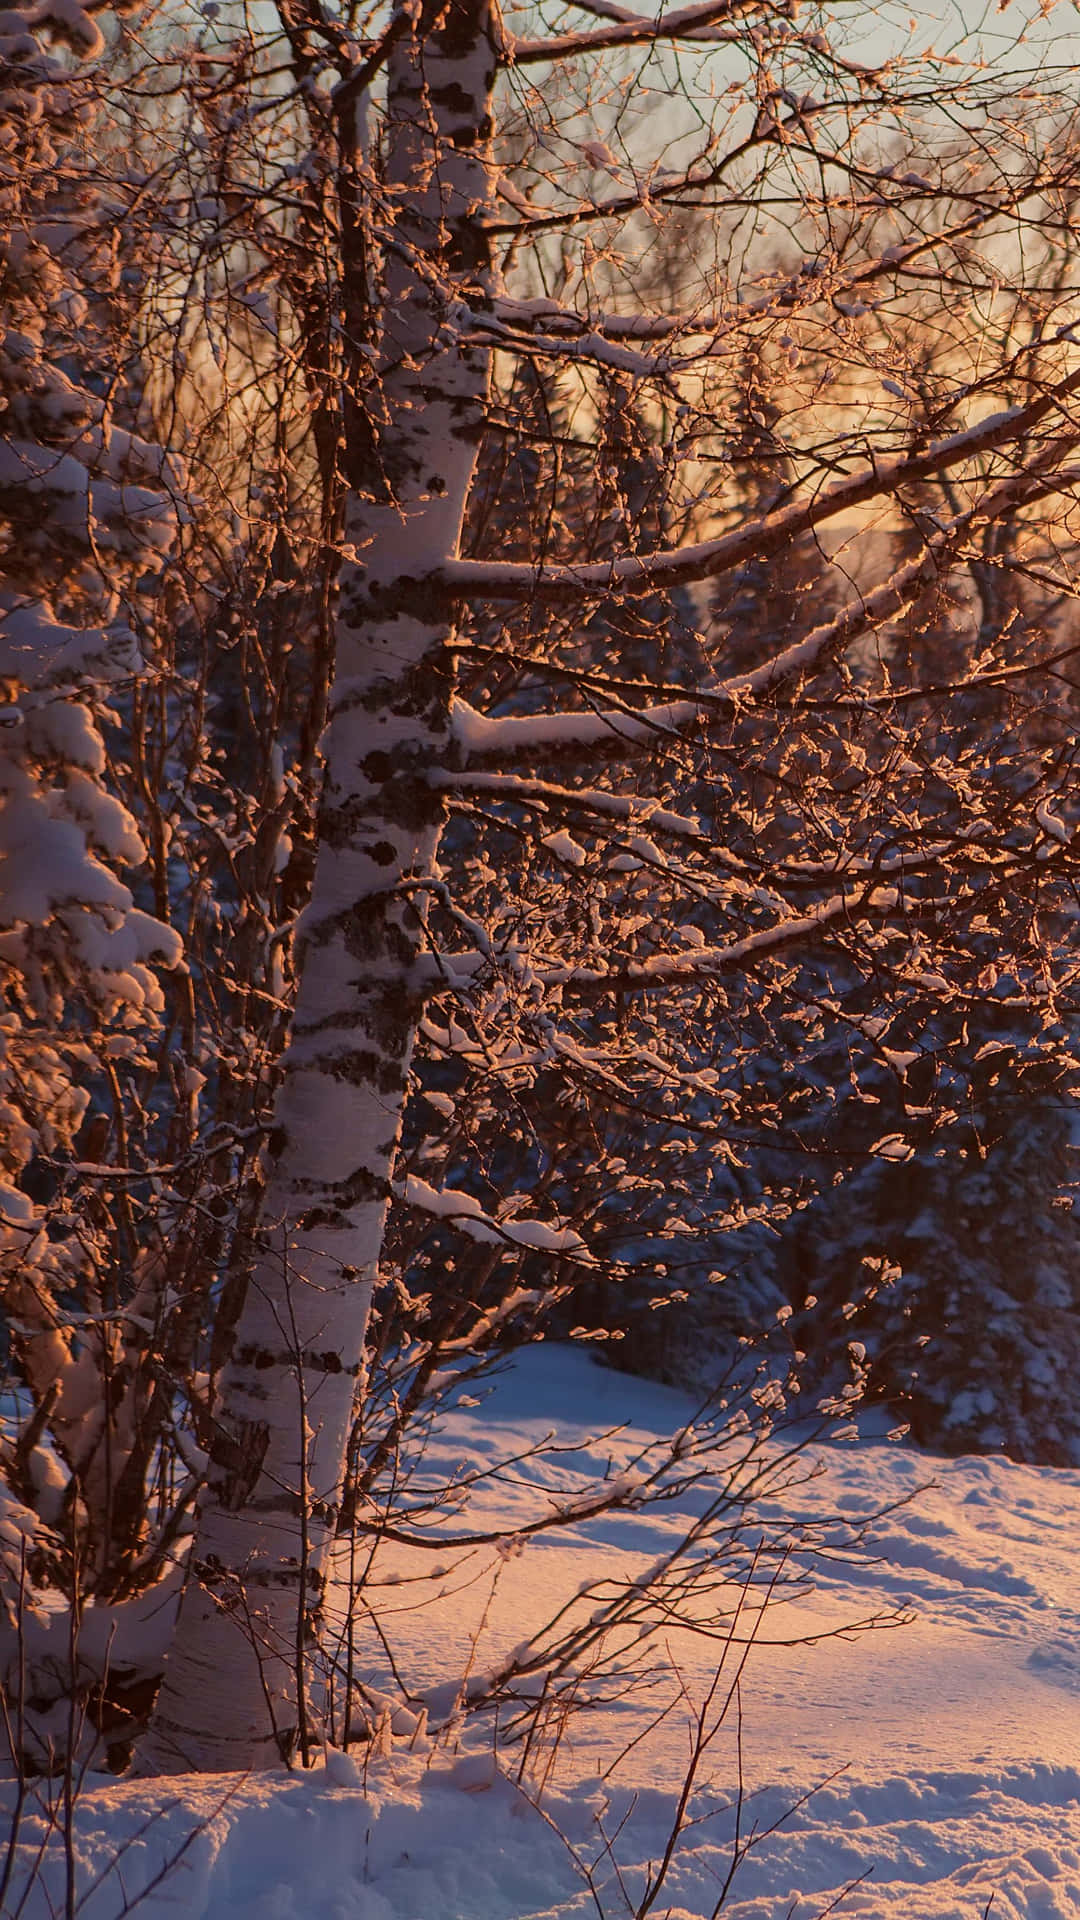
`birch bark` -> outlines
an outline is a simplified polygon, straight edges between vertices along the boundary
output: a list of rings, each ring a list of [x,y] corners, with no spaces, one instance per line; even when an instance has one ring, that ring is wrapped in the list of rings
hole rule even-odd
[[[435,863],[444,803],[425,777],[450,741],[452,602],[431,576],[456,556],[488,391],[488,349],[458,344],[450,326],[461,304],[490,301],[485,217],[491,200],[491,98],[501,41],[495,0],[452,0],[444,9],[400,7],[388,39],[386,188],[393,224],[379,304],[384,315],[364,446],[345,452],[354,488],[344,516],[347,562],[340,576],[336,644],[314,894],[301,930],[298,1001],[270,1147],[263,1250],[250,1281],[220,1402],[220,1433],[199,1515],[187,1585],[154,1720],[138,1760],[144,1773],[266,1767],[290,1758],[303,1724],[297,1669],[322,1602],[419,1004],[408,978],[422,938],[422,880]],[[345,260],[346,326],[357,264]]]

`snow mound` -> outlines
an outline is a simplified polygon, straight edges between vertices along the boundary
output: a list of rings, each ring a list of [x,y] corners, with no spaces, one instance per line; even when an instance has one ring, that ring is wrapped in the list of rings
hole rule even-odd
[[[1080,1618],[1073,1606],[1080,1568],[1080,1474],[986,1459],[934,1460],[909,1447],[868,1441],[824,1449],[822,1477],[798,1492],[801,1504],[838,1512],[893,1508],[881,1525],[877,1560],[820,1565],[811,1599],[772,1617],[697,1782],[686,1826],[649,1912],[662,1920],[806,1920],[834,1911],[850,1920],[983,1920],[1034,1920],[1075,1920],[1080,1911]],[[145,1920],[533,1920],[631,1920],[664,1858],[689,1748],[685,1712],[655,1724],[656,1695],[634,1696],[570,1722],[544,1786],[489,1720],[430,1739],[405,1715],[402,1735],[326,1756],[307,1775],[86,1784],[77,1803],[75,1849],[80,1920],[118,1920],[135,1906]],[[641,1517],[636,1536],[628,1515],[596,1518],[574,1540],[545,1540],[503,1563],[496,1605],[480,1581],[473,1614],[460,1588],[384,1616],[406,1670],[444,1677],[507,1651],[559,1594],[661,1548],[680,1517],[666,1508]],[[553,1429],[597,1474],[610,1468],[611,1443],[599,1430],[624,1419],[635,1437],[667,1431],[689,1406],[675,1393],[600,1369],[580,1350],[527,1352],[484,1405],[458,1407],[443,1426],[432,1471],[519,1451]],[[691,1700],[701,1702],[715,1669],[715,1643],[684,1632],[672,1637],[667,1654]],[[48,1818],[39,1802],[26,1807],[2,1913],[19,1912]],[[64,1858],[57,1824],[39,1879],[20,1909],[27,1920],[64,1910]],[[911,1626],[839,1638],[844,1623],[900,1604],[913,1609]],[[542,1490],[547,1470],[539,1463],[499,1493],[507,1522]]]

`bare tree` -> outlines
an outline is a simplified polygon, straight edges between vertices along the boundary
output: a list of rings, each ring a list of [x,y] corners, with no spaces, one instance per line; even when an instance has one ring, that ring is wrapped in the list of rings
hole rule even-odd
[[[983,81],[965,97],[931,71],[860,70],[817,25],[799,28],[767,7],[691,9],[660,23],[630,16],[514,39],[484,4],[401,13],[361,46],[314,9],[283,17],[293,60],[325,73],[322,145],[337,185],[338,299],[343,334],[345,496],[336,649],[312,904],[299,939],[299,993],[270,1147],[263,1252],[245,1296],[186,1595],[144,1763],[259,1764],[288,1750],[297,1711],[293,1657],[298,1613],[318,1619],[416,1032],[434,999],[470,1003],[497,981],[507,993],[533,993],[557,1048],[574,1044],[559,1003],[662,992],[681,1000],[750,974],[766,980],[774,1015],[797,955],[853,940],[906,1000],[931,970],[940,927],[957,993],[971,922],[1008,888],[1052,894],[1069,830],[985,816],[974,797],[935,835],[924,769],[909,757],[892,781],[890,819],[838,799],[799,716],[819,688],[853,716],[881,696],[862,692],[851,663],[868,638],[911,610],[936,576],[945,593],[978,528],[1023,513],[1071,485],[1074,433],[1067,297],[1061,288],[1040,314],[1040,378],[1025,400],[1001,413],[989,405],[1013,358],[1011,341],[992,373],[956,367],[932,421],[905,407],[903,371],[888,361],[889,307],[917,306],[951,279],[991,306],[1017,266],[1015,234],[1060,231],[1060,197],[1075,166],[1066,123],[1043,141],[1034,107],[1020,107]],[[725,679],[721,651],[703,641],[699,681],[682,698],[647,692],[640,681],[614,685],[605,661],[568,675],[577,696],[518,717],[479,712],[458,691],[454,660],[488,606],[505,606],[497,645],[534,660],[538,683],[558,679],[560,620],[578,624],[591,606],[641,594],[669,594],[877,507],[916,517],[912,555],[821,624]],[[460,553],[478,446],[492,420],[490,362],[494,352],[572,370],[586,437],[599,417],[599,387],[610,369],[649,395],[676,494],[691,488],[703,538],[643,551],[631,520],[619,551],[595,561],[534,550],[525,561]],[[686,942],[684,919],[657,925],[652,939],[620,946],[618,902],[589,955],[539,944],[526,955],[508,934],[463,921],[438,857],[447,796],[465,795],[516,816],[583,822],[583,838],[616,820],[662,901],[708,899],[710,931]],[[738,710],[751,705],[784,729],[773,778],[790,782],[798,769],[808,816],[828,802],[816,846],[778,859],[747,846],[719,817],[703,824],[607,772],[655,760],[658,743],[725,734]],[[708,47],[749,50],[753,114],[739,107],[666,172],[642,160],[631,128],[635,63],[622,102],[592,109],[582,75],[622,49],[681,50],[689,93]],[[806,349],[821,368],[809,391],[792,384],[790,425],[773,436],[775,487],[748,518],[703,484],[710,463],[722,462],[714,363],[768,348],[781,328],[792,361]],[[611,261],[612,279],[672,205],[714,205],[743,284],[717,274],[689,313],[599,308],[597,260]],[[533,115],[530,69],[542,65],[547,96],[565,86],[563,130],[546,117],[519,177],[499,167],[494,115],[502,99]],[[496,249],[533,249],[537,275],[554,238],[577,257],[562,301],[505,292]],[[768,225],[769,196],[786,199],[795,249],[749,284],[751,258],[736,237],[741,219]],[[882,153],[893,129],[915,116],[927,148],[922,173]],[[412,1179],[405,1198],[479,1221],[476,1200]],[[580,1250],[564,1226],[528,1222],[531,1243],[571,1258]],[[590,862],[567,823],[545,837],[555,859]],[[949,485],[953,501],[942,511],[923,506],[927,489]],[[991,160],[985,130],[992,125],[1008,153]],[[1004,670],[977,656],[969,676]],[[604,1071],[603,1048],[591,1048],[589,1070]]]

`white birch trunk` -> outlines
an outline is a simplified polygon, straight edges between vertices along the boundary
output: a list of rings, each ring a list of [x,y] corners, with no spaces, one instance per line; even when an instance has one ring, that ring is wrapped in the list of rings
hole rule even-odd
[[[388,62],[388,188],[396,202],[394,248],[387,252],[373,479],[349,504],[345,536],[355,553],[341,579],[336,661],[313,899],[303,925],[298,1000],[270,1153],[265,1246],[249,1286],[219,1407],[223,1427],[199,1515],[190,1574],[154,1720],[138,1760],[141,1772],[267,1767],[290,1757],[298,1735],[297,1650],[320,1605],[342,1488],[345,1459],[419,1005],[408,976],[419,945],[422,901],[406,882],[431,872],[441,828],[441,803],[424,774],[447,750],[452,667],[449,600],[416,581],[456,556],[487,395],[488,353],[444,344],[443,323],[458,298],[485,298],[492,98],[500,31],[493,0],[452,0],[433,29],[417,8],[395,41]]]

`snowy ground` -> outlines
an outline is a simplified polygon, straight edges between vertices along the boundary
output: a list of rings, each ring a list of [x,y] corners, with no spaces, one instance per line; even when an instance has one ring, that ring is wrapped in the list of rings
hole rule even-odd
[[[932,1480],[935,1484],[880,1525],[877,1563],[821,1567],[811,1599],[768,1617],[745,1672],[739,1720],[733,1709],[710,1753],[687,1829],[650,1911],[658,1918],[714,1915],[737,1837],[764,1836],[747,1852],[722,1904],[727,1920],[807,1920],[830,1911],[858,1920],[982,1920],[1065,1920],[1080,1916],[1080,1472],[1033,1470],[989,1459],[937,1460],[883,1440],[824,1449],[825,1475],[799,1498],[823,1512],[881,1510]],[[491,1729],[435,1745],[398,1739],[386,1757],[333,1756],[309,1774],[248,1781],[133,1782],[83,1788],[76,1819],[77,1912],[87,1920],[118,1920],[135,1905],[145,1920],[259,1915],[263,1920],[624,1920],[639,1909],[649,1870],[663,1857],[688,1750],[685,1712],[646,1732],[657,1703],[643,1698],[579,1717],[566,1731],[538,1810],[510,1777],[518,1762],[509,1750],[493,1765]],[[586,1579],[612,1576],[663,1550],[681,1521],[670,1507],[638,1519],[595,1520],[575,1543],[540,1540],[504,1564],[492,1599],[489,1580],[448,1577],[446,1598],[415,1612],[411,1588],[385,1588],[386,1623],[415,1683],[490,1663]],[[645,1434],[666,1432],[688,1413],[680,1395],[599,1369],[579,1350],[532,1349],[481,1406],[456,1412],[439,1442],[443,1467],[523,1449],[551,1430],[584,1448],[575,1466],[601,1470],[611,1444],[589,1448],[589,1436],[623,1419]],[[65,1909],[63,1860],[55,1857],[21,1906],[34,1835],[32,1822],[2,1912],[37,1920]],[[715,1669],[715,1647],[682,1632],[668,1646],[691,1699],[701,1702]],[[514,1526],[532,1513],[556,1467],[539,1463],[497,1497]],[[914,1613],[912,1624],[844,1639],[830,1636],[843,1623],[900,1606]],[[764,1645],[817,1630],[817,1645]],[[740,1735],[743,1794],[736,1812]]]

